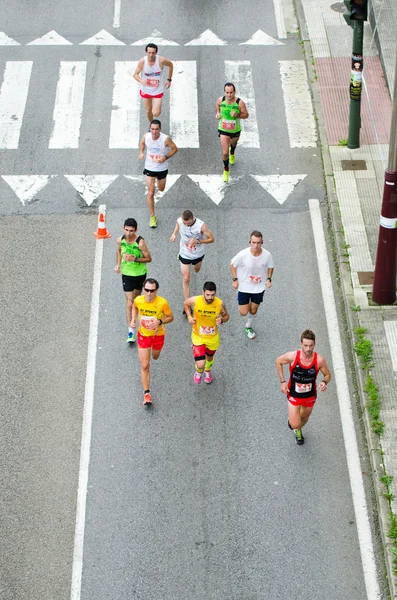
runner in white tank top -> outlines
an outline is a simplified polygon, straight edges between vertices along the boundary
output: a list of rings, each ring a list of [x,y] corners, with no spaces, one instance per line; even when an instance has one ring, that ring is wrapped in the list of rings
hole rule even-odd
[[[164,89],[168,89],[171,85],[173,69],[173,63],[169,60],[161,56],[157,56],[158,49],[157,45],[153,43],[149,43],[146,47],[146,56],[140,59],[133,76],[136,81],[140,84],[140,96],[142,97],[146,112],[149,122],[160,116],[161,112]],[[164,83],[164,67],[168,67],[168,78]]]
[[[192,264],[196,274],[200,271],[205,252],[205,244],[210,244],[214,242],[214,236],[203,221],[195,217],[190,210],[185,210],[177,221],[173,232],[169,240],[175,242],[177,233],[180,232],[180,245],[179,258],[182,276],[182,283],[184,298],[186,301],[190,296],[190,272]]]
[[[143,136],[140,142],[139,151],[140,149],[139,160],[145,159],[145,148],[147,153],[145,163],[145,167],[143,172],[146,177],[146,182],[148,190],[147,199],[150,215],[149,226],[153,228],[157,227],[157,219],[155,215],[154,205],[155,185],[157,179],[157,187],[160,192],[165,191],[166,179],[168,172],[168,160],[178,152],[178,148],[170,137],[161,133],[161,123],[158,119],[154,119],[150,124],[150,131]]]

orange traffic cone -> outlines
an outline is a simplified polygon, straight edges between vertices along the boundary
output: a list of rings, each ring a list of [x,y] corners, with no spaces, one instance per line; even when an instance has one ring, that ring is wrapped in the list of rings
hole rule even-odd
[[[98,238],[96,239],[101,239],[110,238],[111,234],[107,231],[105,224],[105,215],[104,211],[100,210],[98,220],[98,226],[97,230],[98,231],[93,234]]]

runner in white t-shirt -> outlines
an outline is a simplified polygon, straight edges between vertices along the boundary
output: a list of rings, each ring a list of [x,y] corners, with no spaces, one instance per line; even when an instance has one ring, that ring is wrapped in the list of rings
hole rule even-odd
[[[263,300],[263,296],[266,288],[272,288],[272,276],[274,269],[273,259],[270,253],[262,247],[263,241],[263,237],[261,232],[254,230],[250,236],[250,247],[241,251],[231,260],[230,267],[232,275],[232,284],[234,288],[238,290],[238,297],[239,311],[242,317],[247,317],[245,331],[249,339],[254,339],[256,334],[252,326],[253,319],[257,312],[260,304]]]
[[[171,138],[161,132],[161,123],[158,119],[154,119],[150,124],[150,131],[143,136],[140,142],[139,151],[140,151],[139,158],[142,161],[145,157],[145,148],[146,152],[145,167],[143,173],[146,177],[146,182],[148,190],[147,199],[150,215],[149,226],[153,228],[157,227],[157,220],[154,207],[155,183],[157,179],[158,192],[165,191],[166,179],[168,172],[168,160],[178,152],[178,148]]]
[[[178,231],[180,235],[180,248],[178,257],[180,264],[183,281],[182,282],[184,298],[186,301],[190,296],[190,278],[191,264],[196,274],[200,271],[205,252],[205,245],[210,244],[214,242],[214,236],[203,221],[195,217],[191,210],[184,210],[181,216],[177,220],[174,230],[169,240],[175,242]]]

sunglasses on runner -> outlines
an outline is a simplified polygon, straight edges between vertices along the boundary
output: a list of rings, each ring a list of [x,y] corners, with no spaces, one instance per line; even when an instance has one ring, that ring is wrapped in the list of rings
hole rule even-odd
[[[155,288],[153,289],[143,288],[145,292],[149,293],[153,293],[157,291],[156,290]]]

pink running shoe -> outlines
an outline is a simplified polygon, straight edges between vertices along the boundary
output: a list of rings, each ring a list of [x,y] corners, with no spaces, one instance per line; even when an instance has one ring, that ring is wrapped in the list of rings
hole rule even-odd
[[[208,370],[204,371],[204,382],[208,384],[210,384],[211,383],[213,379],[211,370]]]
[[[194,380],[195,384],[200,384],[202,380],[203,375],[202,371],[200,374],[196,369],[194,376]]]

